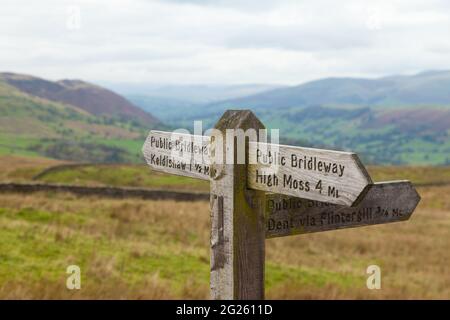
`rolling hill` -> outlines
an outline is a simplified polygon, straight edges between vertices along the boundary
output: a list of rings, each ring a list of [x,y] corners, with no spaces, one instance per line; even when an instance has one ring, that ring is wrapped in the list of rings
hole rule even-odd
[[[352,150],[360,153],[366,163],[389,164],[430,164],[437,165],[450,164],[450,71],[429,71],[410,76],[393,76],[376,79],[348,78],[329,78],[310,82],[296,86],[279,88],[243,97],[205,104],[198,104],[183,108],[182,104],[178,105],[177,112],[160,112],[157,107],[155,115],[173,126],[192,128],[193,120],[203,120],[205,129],[213,125],[224,111],[231,108],[237,109],[250,108],[263,120],[267,127],[280,129],[280,137],[285,142],[344,150]],[[151,108],[151,101],[135,100],[136,104]]]
[[[0,73],[0,79],[22,92],[48,100],[62,103],[72,105],[84,110],[93,115],[100,116],[114,117],[126,121],[137,121],[144,125],[149,125],[157,123],[159,121],[149,113],[135,106],[121,96],[105,88],[79,80],[62,80],[54,82],[35,77],[11,73]]]
[[[364,106],[381,107],[420,106],[439,105],[450,106],[450,71],[429,71],[410,76],[392,76],[375,79],[351,78],[328,78],[309,82],[296,86],[285,88],[276,89],[240,98],[220,102],[208,105],[208,110],[220,109],[225,105],[237,105],[245,107],[251,107],[256,110],[275,108],[285,108],[316,105],[335,106]]]
[[[137,161],[141,158],[140,149],[146,134],[150,128],[162,127],[161,123],[155,117],[133,105],[124,98],[106,89],[80,81],[66,80],[54,82],[29,76],[9,73],[0,73],[0,153],[6,154],[39,155],[52,158],[88,162],[132,162]]]

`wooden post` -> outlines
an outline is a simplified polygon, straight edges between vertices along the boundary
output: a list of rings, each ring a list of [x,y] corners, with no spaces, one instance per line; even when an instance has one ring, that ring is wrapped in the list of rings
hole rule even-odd
[[[264,222],[264,207],[265,193],[261,191],[247,189],[247,164],[226,163],[226,153],[232,154],[236,162],[238,144],[235,137],[226,134],[227,129],[257,130],[264,129],[264,126],[251,111],[245,110],[240,111],[228,110],[215,125],[216,133],[221,133],[223,139],[216,139],[213,132],[212,138],[211,153],[212,158],[211,169],[212,174],[210,203],[211,207],[211,278],[210,282],[212,299],[264,299],[265,235]],[[219,152],[222,156],[223,163],[216,163],[215,159]],[[248,140],[246,138],[245,147],[248,154]]]

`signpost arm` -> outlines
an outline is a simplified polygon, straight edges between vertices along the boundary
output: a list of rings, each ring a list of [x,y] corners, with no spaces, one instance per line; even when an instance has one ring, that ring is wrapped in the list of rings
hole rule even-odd
[[[265,232],[264,227],[264,192],[260,191],[247,189],[247,164],[236,164],[238,148],[242,148],[235,136],[226,133],[227,129],[240,129],[245,130],[254,129],[257,134],[260,129],[264,129],[263,125],[251,111],[243,110],[239,111],[228,110],[222,117],[215,126],[216,134],[221,134],[222,138],[217,140],[212,134],[211,153],[212,157],[211,170],[212,177],[210,202],[211,206],[211,277],[210,282],[212,299],[264,299]],[[222,156],[223,164],[214,162],[219,152]],[[230,159],[225,158],[227,153],[233,156],[234,164],[230,163]],[[244,150],[248,148],[248,141],[246,140]]]

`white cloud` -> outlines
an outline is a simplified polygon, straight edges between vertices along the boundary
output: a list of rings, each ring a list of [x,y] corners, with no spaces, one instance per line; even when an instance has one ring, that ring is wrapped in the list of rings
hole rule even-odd
[[[66,78],[81,78],[89,81],[175,83],[298,83],[327,76],[364,76],[371,77],[397,73],[409,73],[429,69],[450,69],[450,5],[445,1],[392,0],[360,2],[356,0],[336,2],[323,0],[301,1],[288,0],[284,1],[191,0],[147,1],[142,0],[82,1],[42,0],[38,2],[15,0],[3,0],[0,15],[0,70],[29,73],[53,79]],[[79,28],[67,28],[70,11],[66,11],[71,5],[80,7]]]

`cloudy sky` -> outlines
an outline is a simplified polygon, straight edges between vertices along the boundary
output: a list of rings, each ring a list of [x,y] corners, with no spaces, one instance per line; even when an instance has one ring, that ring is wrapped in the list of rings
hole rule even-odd
[[[141,82],[159,84],[221,84],[266,83],[294,84],[329,76],[354,76],[375,77],[394,74],[409,74],[431,69],[450,69],[450,1],[442,0],[331,1],[319,0],[308,1],[228,0],[104,0],[69,1],[57,0],[23,1],[19,0],[2,0],[0,15],[0,70],[32,74],[52,79],[77,78],[95,82]]]

